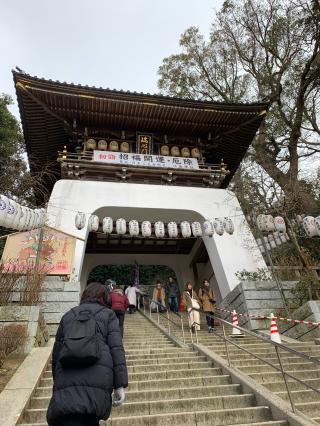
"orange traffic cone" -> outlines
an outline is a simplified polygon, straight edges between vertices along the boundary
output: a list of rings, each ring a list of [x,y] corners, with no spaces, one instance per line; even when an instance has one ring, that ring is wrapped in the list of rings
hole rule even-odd
[[[186,306],[184,304],[183,300],[183,296],[181,295],[180,299],[179,308],[179,312],[185,312],[186,310]]]
[[[235,338],[240,337],[244,337],[244,334],[238,328],[234,327],[233,327],[231,337]],[[232,322],[233,326],[240,326],[239,325],[238,316],[236,311],[234,310],[233,309],[232,316]]]
[[[275,318],[274,317],[273,313],[271,313],[270,316],[271,320],[270,331],[270,338],[273,342],[281,344],[281,338],[278,329],[277,323]]]

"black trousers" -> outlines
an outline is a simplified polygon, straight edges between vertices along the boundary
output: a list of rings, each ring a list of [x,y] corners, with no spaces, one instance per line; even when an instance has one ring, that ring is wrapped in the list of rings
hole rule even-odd
[[[125,313],[124,311],[120,311],[116,310],[114,311],[118,319],[122,337],[123,337],[124,331],[124,323]]]
[[[207,314],[206,317],[208,328],[214,328],[214,318],[211,317],[215,314],[212,312],[207,312],[209,311],[205,312]]]
[[[50,422],[50,426],[99,426],[99,419],[95,416],[91,415],[79,414],[73,414],[71,415],[63,416],[55,419],[53,422]]]
[[[132,304],[129,304],[129,314],[132,314],[136,312],[136,306]]]

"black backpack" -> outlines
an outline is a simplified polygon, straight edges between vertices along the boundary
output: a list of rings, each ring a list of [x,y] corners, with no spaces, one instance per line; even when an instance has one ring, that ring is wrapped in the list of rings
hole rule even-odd
[[[101,358],[102,346],[104,343],[103,337],[95,317],[99,312],[105,308],[103,307],[94,313],[80,305],[77,307],[71,310],[74,315],[74,319],[63,325],[63,332],[64,336],[59,356],[59,360],[63,367],[84,367],[89,366],[95,363]]]

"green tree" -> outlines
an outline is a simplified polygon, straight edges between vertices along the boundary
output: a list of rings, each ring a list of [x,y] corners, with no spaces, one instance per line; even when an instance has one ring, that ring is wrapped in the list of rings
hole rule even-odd
[[[283,194],[284,207],[289,214],[298,210],[308,212],[314,207],[314,200],[300,175],[301,159],[313,157],[320,152],[320,128],[319,123],[320,83],[320,5],[318,0],[226,0],[221,9],[213,19],[211,35],[207,41],[196,27],[188,28],[180,40],[181,52],[165,58],[159,69],[159,88],[162,93],[190,98],[229,102],[265,100],[270,103],[269,112],[253,145],[254,149],[251,153],[257,163],[271,178]]]

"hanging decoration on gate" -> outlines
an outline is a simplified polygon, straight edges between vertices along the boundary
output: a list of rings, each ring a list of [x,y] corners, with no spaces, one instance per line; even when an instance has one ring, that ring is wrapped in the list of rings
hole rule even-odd
[[[155,230],[155,234],[157,238],[163,238],[165,235],[165,227],[163,222],[161,221],[156,221],[154,225]]]
[[[99,217],[96,215],[92,215],[89,217],[88,224],[88,228],[89,232],[94,232],[98,231],[99,227]]]
[[[152,234],[152,226],[150,221],[143,221],[141,225],[141,230],[143,238],[144,237],[150,237]]]
[[[78,230],[80,230],[84,228],[86,223],[86,217],[84,213],[80,212],[78,212],[75,217],[75,225]]]
[[[113,219],[110,217],[105,217],[103,220],[102,225],[103,233],[107,234],[111,234],[113,230]]]
[[[122,235],[124,235],[125,234],[127,229],[126,228],[126,220],[123,218],[118,218],[116,222],[116,230],[117,234]]]
[[[189,222],[185,221],[182,221],[180,225],[182,236],[185,238],[190,238],[191,236],[191,227]]]
[[[137,220],[130,220],[129,223],[129,234],[132,236],[138,236],[139,234],[139,224]]]
[[[213,223],[215,231],[218,235],[222,236],[224,233],[224,224],[223,220],[216,218]]]
[[[191,227],[193,236],[196,237],[201,237],[202,235],[202,230],[200,222],[194,221],[196,222],[192,222]]]
[[[174,238],[178,237],[178,230],[177,223],[175,222],[169,222],[167,226],[168,230],[168,234],[170,238]]]
[[[204,235],[208,237],[212,237],[214,233],[214,228],[212,223],[208,220],[205,220],[203,224],[203,231]]]
[[[234,233],[234,225],[232,221],[229,217],[226,217],[223,222],[224,228],[226,232],[227,233],[231,235]]]

